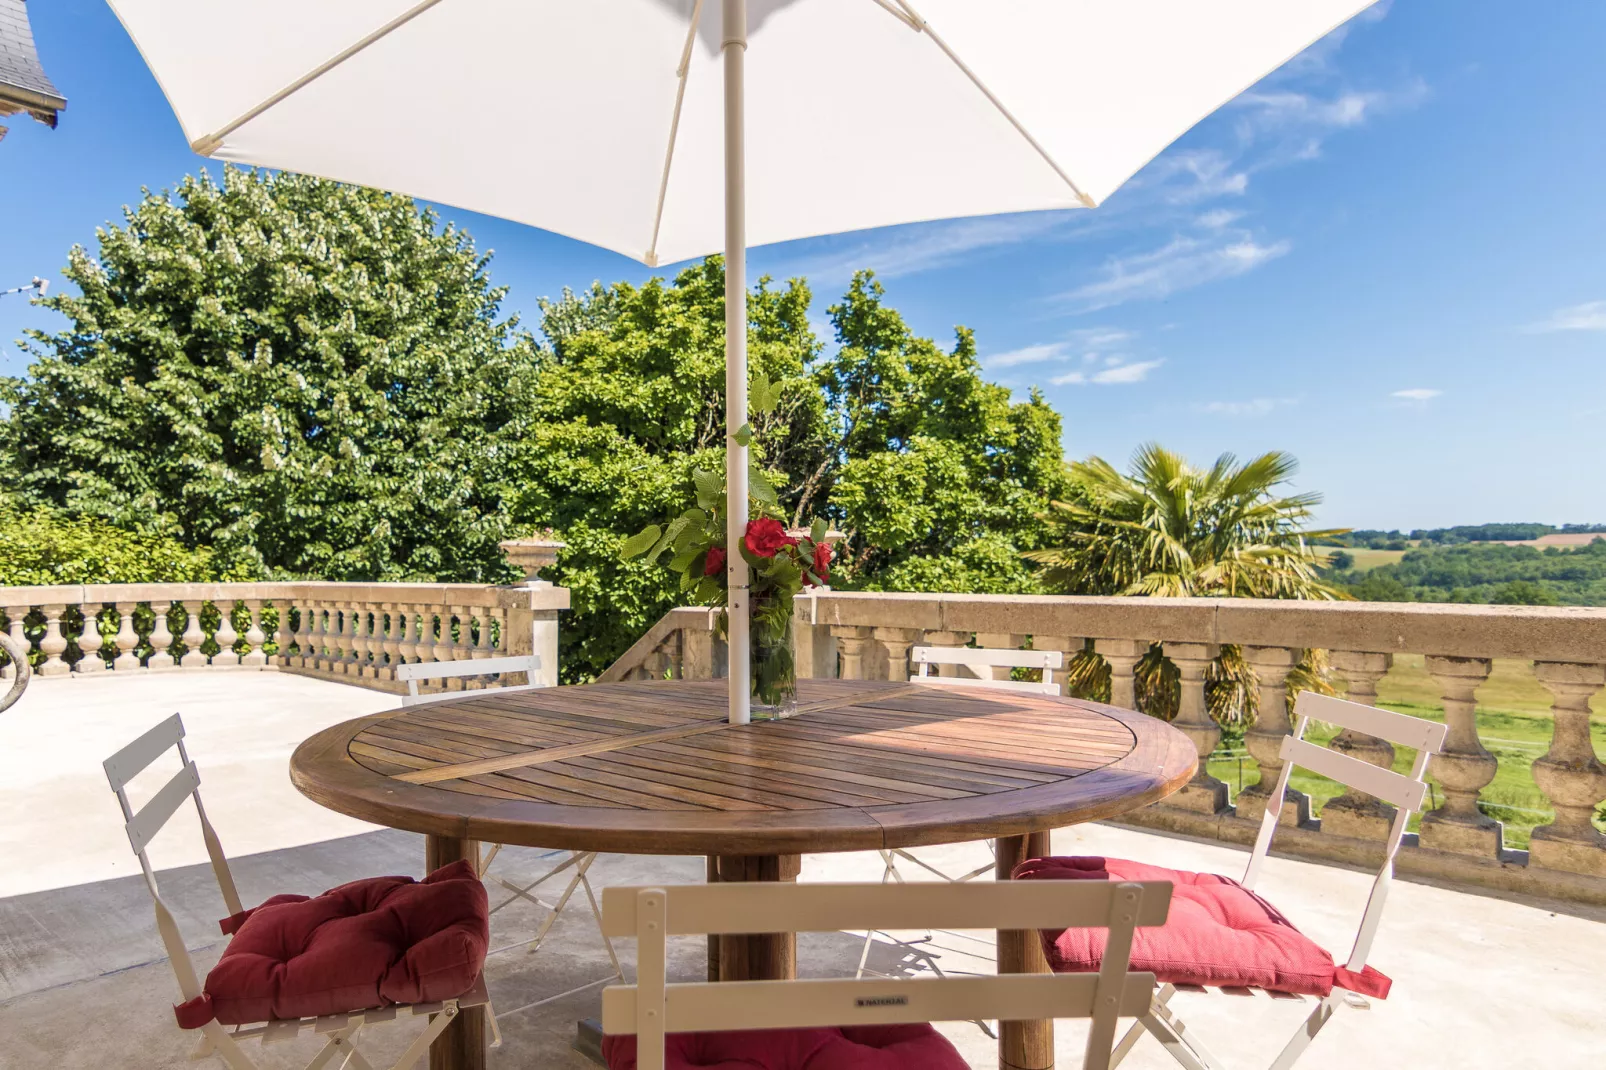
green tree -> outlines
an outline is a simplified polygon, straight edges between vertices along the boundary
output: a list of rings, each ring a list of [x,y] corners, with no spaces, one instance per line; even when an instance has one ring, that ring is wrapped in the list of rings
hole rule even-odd
[[[914,334],[897,312],[885,305],[883,288],[868,271],[856,275],[843,299],[829,309],[840,349],[814,372],[829,405],[833,440],[826,456],[834,462],[804,496],[828,495],[828,514],[847,534],[845,567],[838,585],[870,589],[1007,593],[1039,591],[1036,577],[1019,555],[1041,545],[1038,516],[1065,487],[1060,417],[1035,390],[1026,401],[1014,401],[1008,389],[982,380],[972,331],[960,327],[950,351]]]
[[[44,302],[72,322],[55,336],[32,331],[30,377],[4,384],[12,413],[0,428],[0,454],[9,454],[25,498],[195,546],[210,545],[227,560],[253,559],[274,572],[330,579],[481,579],[507,575],[495,545],[506,527],[496,490],[501,431],[512,415],[513,388],[532,368],[532,344],[498,308],[503,292],[493,287],[470,238],[403,197],[287,173],[277,175],[228,167],[219,186],[205,172],[124,210],[125,224],[100,229],[98,254],[74,246],[64,274],[82,293],[54,295]]]
[[[1206,469],[1194,467],[1181,456],[1152,443],[1139,447],[1127,474],[1097,456],[1070,466],[1070,499],[1055,501],[1045,518],[1050,546],[1025,555],[1044,566],[1044,582],[1050,588],[1067,594],[1330,599],[1346,597],[1319,577],[1324,558],[1310,543],[1340,536],[1345,530],[1309,530],[1302,527],[1321,497],[1313,493],[1282,495],[1278,489],[1294,474],[1298,463],[1286,453],[1272,451],[1243,463],[1225,453]],[[1236,647],[1226,646],[1207,674],[1207,695],[1212,713],[1224,721],[1252,720],[1257,708],[1255,675]],[[1179,697],[1179,677],[1157,643],[1137,667],[1140,704],[1150,713],[1174,717]],[[1108,690],[1108,667],[1090,650],[1075,658],[1068,674],[1081,689],[1092,694]],[[1290,683],[1290,698],[1301,689],[1327,690],[1324,659],[1317,652],[1305,651]]]

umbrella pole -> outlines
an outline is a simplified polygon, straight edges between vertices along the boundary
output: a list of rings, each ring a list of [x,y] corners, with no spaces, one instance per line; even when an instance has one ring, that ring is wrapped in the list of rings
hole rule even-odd
[[[729,723],[748,724],[751,715],[749,566],[739,549],[748,523],[748,449],[738,444],[734,435],[747,421],[747,375],[745,283],[744,66],[746,43],[746,0],[722,0],[722,50],[724,81],[726,386],[727,459],[726,464],[727,506],[728,653]]]

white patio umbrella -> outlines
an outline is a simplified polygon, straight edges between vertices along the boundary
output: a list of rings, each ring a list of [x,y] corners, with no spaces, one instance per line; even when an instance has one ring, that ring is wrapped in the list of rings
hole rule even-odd
[[[110,0],[162,87],[196,153],[216,159],[281,168],[388,189],[533,225],[604,247],[656,266],[724,249],[727,260],[727,431],[734,435],[746,419],[745,250],[748,245],[920,220],[1096,205],[1196,122],[1371,3],[1363,0],[394,0]],[[731,719],[748,716],[748,569],[739,552],[728,554]],[[747,526],[747,449],[728,438],[729,541],[733,549]]]

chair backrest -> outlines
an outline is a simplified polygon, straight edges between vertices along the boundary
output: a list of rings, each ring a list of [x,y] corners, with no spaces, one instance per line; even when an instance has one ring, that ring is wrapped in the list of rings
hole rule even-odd
[[[543,686],[535,680],[542,664],[539,654],[527,654],[478,659],[410,663],[398,665],[395,670],[395,679],[408,683],[408,693],[403,700],[404,707],[426,702],[462,697],[461,693],[425,696],[419,693],[419,681],[472,676],[495,675],[509,673],[525,673],[528,684],[499,688],[504,691],[533,689]]]
[[[603,891],[603,930],[608,937],[635,937],[638,942],[637,984],[611,986],[603,992],[603,1033],[638,1036],[638,1070],[663,1070],[665,1033],[713,1030],[792,1028],[996,1019],[1093,1018],[1084,1066],[1097,1070],[1108,1068],[1117,1017],[1147,1014],[1156,984],[1153,973],[1128,973],[1134,927],[1164,925],[1172,890],[1166,882],[1004,882],[985,883],[837,884],[745,883],[609,888]],[[911,929],[1107,928],[1110,936],[1098,974],[1014,974],[986,977],[819,979],[784,981],[665,983],[666,939],[678,935]]]
[[[1062,651],[956,647],[915,646],[910,650],[910,663],[917,668],[911,678],[949,685],[974,686],[1058,695],[1059,690],[1052,678],[1052,671],[1063,666]],[[935,665],[949,665],[975,667],[1039,668],[1043,670],[1041,682],[953,676],[940,678],[928,675],[930,667]]]
[[[1397,808],[1386,844],[1385,855],[1369,897],[1347,968],[1354,971],[1363,969],[1379,923],[1393,873],[1394,863],[1411,814],[1420,810],[1427,793],[1426,773],[1430,758],[1441,750],[1448,730],[1444,724],[1306,691],[1297,695],[1293,733],[1283,739],[1280,752],[1283,765],[1270,796],[1242,884],[1251,890],[1258,878],[1278,824],[1291,771],[1297,765],[1391,803]],[[1312,720],[1324,721],[1416,750],[1410,775],[1383,769],[1303,739]]]
[[[103,762],[107,778],[121,808],[129,842],[140,863],[155,910],[158,930],[186,1001],[201,995],[200,981],[173,916],[161,898],[147,853],[147,846],[187,798],[194,802],[208,855],[229,915],[239,914],[243,908],[220,843],[204,809],[199,792],[200,776],[183,743],[185,732],[180,716],[175,713]],[[135,814],[126,794],[127,784],[166,752],[176,747],[182,769]]]

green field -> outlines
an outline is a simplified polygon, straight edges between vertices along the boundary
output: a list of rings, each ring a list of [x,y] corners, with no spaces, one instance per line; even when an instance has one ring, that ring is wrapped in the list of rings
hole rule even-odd
[[[1551,734],[1550,696],[1533,678],[1526,662],[1496,659],[1489,680],[1478,690],[1477,720],[1481,741],[1500,763],[1496,777],[1480,794],[1484,812],[1505,823],[1505,846],[1526,849],[1531,828],[1548,823],[1553,816],[1531,776],[1530,764],[1547,751]],[[1444,720],[1437,685],[1426,672],[1422,655],[1397,655],[1391,672],[1379,682],[1380,706],[1437,721]],[[1258,771],[1241,746],[1212,755],[1209,772],[1229,784],[1234,792],[1258,781]],[[1337,783],[1298,769],[1291,778],[1292,787],[1311,795],[1316,809],[1343,790]],[[1603,691],[1593,698],[1592,734],[1597,755],[1606,757],[1606,695]],[[1331,726],[1317,725],[1307,735],[1314,742],[1325,743],[1338,733]],[[1397,747],[1395,770],[1408,773],[1415,752]],[[1429,767],[1435,803],[1443,799]],[[1606,832],[1606,813],[1597,813],[1596,824]]]
[[[1317,551],[1328,552],[1340,550],[1351,555],[1355,562],[1351,571],[1364,572],[1381,566],[1395,564],[1401,561],[1407,551],[1327,546],[1317,546]]]

